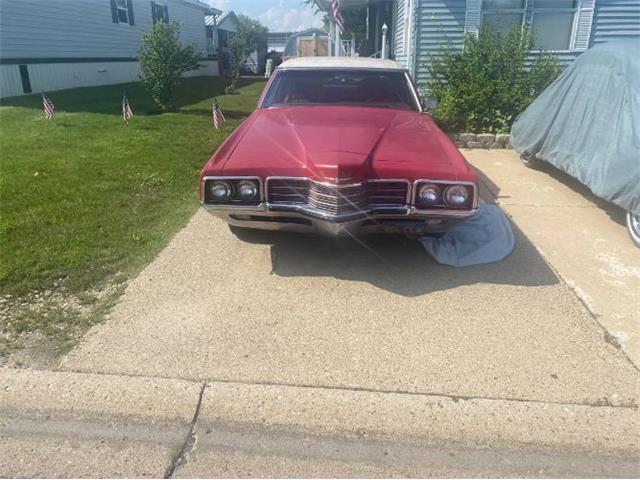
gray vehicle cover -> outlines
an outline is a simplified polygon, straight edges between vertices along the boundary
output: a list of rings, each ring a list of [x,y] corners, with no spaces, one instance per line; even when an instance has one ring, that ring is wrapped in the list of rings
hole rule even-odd
[[[511,253],[515,246],[515,238],[509,221],[499,207],[488,204],[481,198],[479,211],[472,217],[452,227],[439,237],[424,236],[419,239],[425,249],[438,263],[452,266],[461,267],[497,262],[503,259]]]
[[[640,40],[627,40],[598,45],[579,56],[516,120],[511,129],[511,144],[521,154],[532,155],[555,166],[577,179],[589,188],[594,194],[636,214],[640,214]]]

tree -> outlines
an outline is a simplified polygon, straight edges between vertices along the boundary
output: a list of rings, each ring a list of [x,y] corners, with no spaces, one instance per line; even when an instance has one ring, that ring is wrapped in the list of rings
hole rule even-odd
[[[194,44],[182,45],[179,41],[181,24],[175,20],[167,23],[157,22],[152,29],[145,32],[138,53],[138,57],[141,72],[139,78],[157,105],[163,110],[170,110],[175,109],[175,102],[174,95],[178,80],[182,73],[200,68],[198,61],[200,57]]]
[[[448,49],[432,57],[426,66],[431,78],[427,85],[428,93],[439,101],[434,113],[434,118],[447,131],[483,133],[495,133],[508,132],[515,119],[556,77],[560,71],[556,56],[541,51],[532,60],[530,52],[534,40],[531,29],[514,26],[505,36],[490,29],[482,29],[478,36],[467,34],[463,49]]]
[[[255,51],[259,51],[266,49],[268,29],[257,20],[241,14],[237,16],[237,32],[234,33],[230,41],[231,59],[231,82],[227,90],[231,92],[235,90],[236,84],[242,72],[243,66],[248,56]]]

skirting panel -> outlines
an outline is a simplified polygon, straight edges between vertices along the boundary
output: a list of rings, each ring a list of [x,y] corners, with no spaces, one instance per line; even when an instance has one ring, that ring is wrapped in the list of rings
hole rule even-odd
[[[84,62],[82,63],[42,63],[26,64],[32,93],[38,93],[42,91],[51,91],[82,87],[115,84],[136,81],[139,71],[138,62]],[[15,64],[0,65],[0,97],[16,96],[25,94],[20,75],[19,65]],[[206,60],[200,62],[202,66],[199,70],[188,72],[184,76],[218,76],[218,62],[214,60]]]

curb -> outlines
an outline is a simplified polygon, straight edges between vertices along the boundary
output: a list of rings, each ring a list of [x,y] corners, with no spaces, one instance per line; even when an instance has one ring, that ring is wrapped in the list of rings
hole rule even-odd
[[[637,470],[640,454],[640,416],[637,408],[550,403],[521,400],[480,399],[333,388],[226,382],[197,382],[175,379],[10,369],[3,367],[0,371],[0,439],[0,453],[13,460],[0,470],[0,476],[87,476],[87,471],[102,476],[210,476],[224,461],[231,476],[243,476],[253,464],[257,472],[287,473],[283,465],[299,465],[299,476],[338,465],[347,470],[326,470],[350,475],[358,465],[371,467],[368,476],[402,471],[424,477],[425,472],[454,472],[457,467],[468,476],[480,471],[516,474],[550,472],[562,475],[597,473],[601,476],[632,476]],[[112,460],[95,466],[96,454]],[[131,457],[121,458],[123,447]],[[123,460],[130,469],[121,471]],[[78,445],[69,450],[68,444]]]

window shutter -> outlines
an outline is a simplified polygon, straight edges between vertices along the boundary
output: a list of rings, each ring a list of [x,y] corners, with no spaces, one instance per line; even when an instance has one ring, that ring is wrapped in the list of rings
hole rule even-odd
[[[127,3],[128,13],[129,25],[135,25],[134,17],[133,12],[133,6],[132,4],[133,0],[128,0]]]
[[[151,6],[152,17],[152,21],[154,24],[157,20],[156,11],[156,3],[153,1],[150,2]]]
[[[116,0],[110,0],[111,10],[112,15],[112,19],[113,23],[118,23],[118,17],[116,4]]]
[[[163,8],[164,14],[164,22],[167,23],[169,22],[168,6],[165,4]]]
[[[577,16],[576,30],[574,40],[573,51],[579,52],[587,50],[589,46],[590,39],[595,6],[595,0],[582,0],[580,3],[580,8],[578,9]]]
[[[480,27],[481,19],[481,12],[482,0],[466,0],[465,28],[464,29],[465,35],[470,33],[476,35],[477,35]]]

